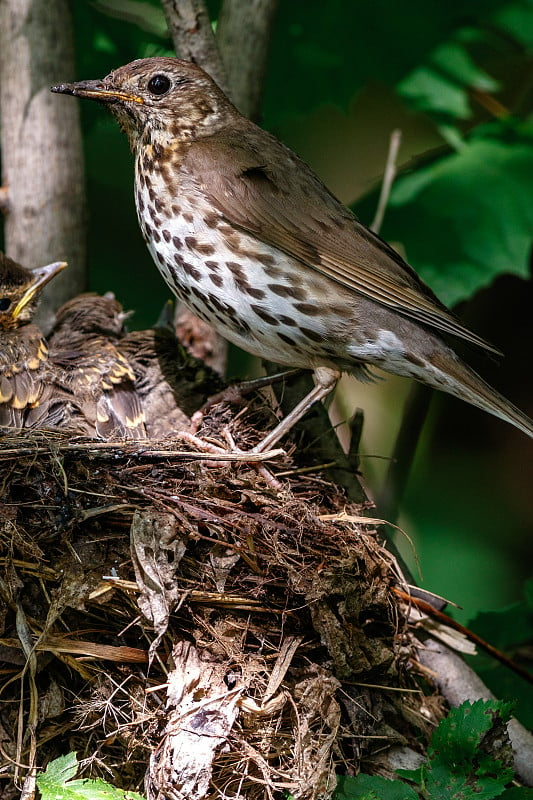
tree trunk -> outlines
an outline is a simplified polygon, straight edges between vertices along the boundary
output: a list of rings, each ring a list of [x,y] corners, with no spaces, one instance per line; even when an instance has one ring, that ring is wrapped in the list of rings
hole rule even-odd
[[[55,307],[86,287],[85,224],[86,218],[83,158],[78,105],[62,103],[48,91],[51,85],[74,75],[74,59],[70,15],[67,0],[1,0],[0,5],[0,102],[3,181],[2,205],[5,215],[5,249],[10,256],[28,268],[63,259],[69,262],[69,268],[47,288],[39,312],[40,325],[46,330],[50,327]]]

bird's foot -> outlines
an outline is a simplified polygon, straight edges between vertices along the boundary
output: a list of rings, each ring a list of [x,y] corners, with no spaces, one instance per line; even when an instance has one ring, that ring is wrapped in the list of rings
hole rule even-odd
[[[245,451],[238,448],[229,430],[224,427],[222,434],[228,446],[227,450],[192,433],[183,431],[178,434],[179,438],[195,447],[202,452],[212,455],[221,455],[220,460],[209,460],[209,466],[218,467],[227,465],[229,461],[234,461],[252,464],[257,471],[264,479],[269,487],[278,490],[282,489],[282,485],[261,461],[274,458],[285,453],[282,449],[263,451],[259,454],[253,451]],[[258,460],[258,456],[263,457]]]

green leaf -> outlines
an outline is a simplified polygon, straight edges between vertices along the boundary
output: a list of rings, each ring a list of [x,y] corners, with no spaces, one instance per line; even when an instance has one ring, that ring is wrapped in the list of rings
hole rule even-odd
[[[493,13],[504,5],[503,0],[464,0],[460,3],[428,2],[424,0],[411,0],[407,10],[404,4],[381,0],[369,3],[340,0],[330,0],[326,3],[315,0],[292,0],[280,4],[274,29],[265,92],[264,118],[270,128],[277,126],[280,120],[288,115],[305,113],[323,104],[333,104],[346,108],[358,91],[371,81],[394,86],[427,60],[434,50],[448,41],[464,26],[465,19],[479,19]]]
[[[402,81],[397,88],[398,92],[409,101],[418,110],[428,113],[460,119],[467,119],[472,115],[469,97],[469,89],[473,87],[488,92],[498,90],[499,84],[490,75],[475,63],[467,48],[473,37],[471,29],[463,29],[451,40],[435,49],[425,65],[419,67]]]
[[[501,796],[502,800],[533,800],[533,789],[524,787],[512,787],[505,790]]]
[[[42,800],[145,800],[141,794],[120,789],[112,786],[101,779],[92,780],[86,779],[73,779],[78,767],[76,753],[70,753],[56,759],[49,764],[45,772],[37,777],[37,784],[42,796]]]
[[[78,767],[77,757],[75,752],[71,752],[66,755],[61,756],[49,763],[45,772],[37,778],[37,784],[41,789],[41,781],[43,784],[54,783],[59,786],[74,778]]]
[[[434,732],[428,752],[428,763],[422,770],[422,786],[427,796],[441,800],[490,800],[501,795],[514,772],[506,764],[512,760],[512,752],[504,727],[511,715],[512,703],[479,700],[471,704],[467,702],[452,710]]]
[[[430,68],[422,67],[412,73],[398,85],[398,91],[410,104],[415,110],[440,115],[447,115],[459,119],[468,119],[471,115],[470,103],[465,87],[453,83],[445,76],[439,74]]]
[[[525,582],[523,589],[524,600],[495,611],[479,612],[469,623],[469,627],[477,634],[512,657],[515,650],[533,639],[533,578]],[[510,670],[481,652],[476,656],[467,660],[495,695],[504,698],[512,698],[516,704],[516,715],[527,728],[533,727],[533,687]]]
[[[412,174],[399,177],[392,191],[382,235],[390,241],[401,241],[405,247],[407,259],[446,304],[451,305],[468,298],[500,274],[511,273],[527,279],[529,275],[529,259],[533,238],[533,205],[531,201],[531,187],[533,183],[533,141],[526,136],[509,139],[480,136],[472,139],[462,150],[435,159]]]
[[[502,29],[515,38],[530,50],[533,50],[533,3],[529,0],[519,0],[516,2],[507,3],[493,15],[492,19],[496,26]]]
[[[391,781],[379,776],[371,776],[360,773],[357,777],[345,776],[339,776],[337,787],[333,796],[333,800],[418,800],[418,794],[410,786],[399,780]]]

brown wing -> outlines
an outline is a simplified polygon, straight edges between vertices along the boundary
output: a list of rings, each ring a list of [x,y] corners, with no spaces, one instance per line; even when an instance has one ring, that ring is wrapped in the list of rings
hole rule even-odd
[[[20,329],[4,333],[0,340],[0,426],[23,428],[27,426],[27,416],[29,411],[39,405],[46,388],[46,365],[48,350],[45,342],[38,328],[33,325],[28,325]]]
[[[238,137],[223,132],[193,143],[183,161],[184,185],[196,185],[218,211],[222,219],[272,245],[340,284],[424,324],[494,352],[499,352],[484,340],[463,326],[393,249],[358,221],[351,212],[332,196],[308,166],[277,140],[244,119]]]
[[[76,425],[76,419],[80,414],[85,420],[78,420],[85,428],[87,423],[94,428],[94,433],[105,438],[116,436],[136,439],[145,437],[142,406],[133,386],[134,374],[127,360],[112,342],[101,336],[93,336],[70,331],[62,331],[60,336],[52,336],[50,343],[50,360],[53,365],[55,378],[58,385],[72,396],[72,424]]]

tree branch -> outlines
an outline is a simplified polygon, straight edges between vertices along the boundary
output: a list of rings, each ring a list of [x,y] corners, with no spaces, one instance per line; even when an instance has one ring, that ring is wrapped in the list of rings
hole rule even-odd
[[[168,26],[177,55],[183,59],[192,61],[206,71],[231,98],[231,93],[222,59],[214,35],[205,0],[161,0]]]
[[[217,31],[217,40],[227,73],[232,99],[242,113],[254,120],[260,116],[261,100],[272,29],[279,0],[224,0],[219,17]]]
[[[433,672],[433,679],[440,691],[451,706],[455,707],[468,700],[472,702],[479,699],[495,699],[495,697],[471,668],[465,663],[461,657],[441,644],[428,639],[418,650],[419,661]],[[514,753],[515,769],[522,781],[529,786],[533,786],[533,735],[513,717],[508,724],[508,731]]]

